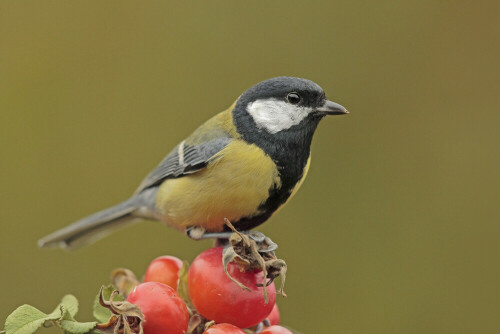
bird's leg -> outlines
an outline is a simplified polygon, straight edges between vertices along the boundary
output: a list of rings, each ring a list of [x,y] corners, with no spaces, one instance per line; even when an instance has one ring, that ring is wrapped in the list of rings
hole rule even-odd
[[[213,239],[225,239],[229,240],[230,237],[233,232],[206,232],[205,228],[198,226],[192,226],[187,228],[186,228],[185,232],[188,237],[194,240]]]
[[[186,229],[186,233],[188,237],[194,240],[213,239],[217,239],[217,243],[223,246],[227,243],[231,236],[235,232],[208,232],[202,227],[197,226],[193,226]],[[237,231],[240,233],[246,235],[251,239],[258,243],[263,243],[268,247],[259,249],[260,252],[271,252],[275,251],[279,247],[273,241],[262,233],[257,231]]]
[[[200,239],[225,239],[229,240],[230,236],[234,233],[232,232],[207,232],[202,235]]]
[[[194,240],[214,239],[214,247],[225,247],[229,242],[230,236],[234,233],[230,232],[205,232],[205,229],[201,227],[191,227],[185,230],[188,237]]]
[[[187,228],[185,232],[188,237],[194,240],[214,239],[214,247],[224,247],[229,244],[229,240],[233,232],[208,232],[202,227],[193,226]]]

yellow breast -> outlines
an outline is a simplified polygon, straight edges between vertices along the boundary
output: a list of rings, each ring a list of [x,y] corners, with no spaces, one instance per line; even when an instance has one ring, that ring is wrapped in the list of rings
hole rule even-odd
[[[180,178],[166,180],[159,188],[156,199],[156,205],[164,221],[170,225],[181,229],[187,226],[202,226],[209,231],[220,231],[224,225],[224,218],[235,221],[243,217],[250,217],[259,213],[257,208],[269,197],[269,189],[274,186],[280,187],[280,181],[275,163],[263,151],[255,145],[251,145],[241,140],[234,140],[214,157],[206,168],[196,173],[184,176]]]

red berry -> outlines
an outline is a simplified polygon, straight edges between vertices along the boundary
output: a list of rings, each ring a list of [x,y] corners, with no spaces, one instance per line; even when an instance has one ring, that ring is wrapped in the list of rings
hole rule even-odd
[[[247,328],[258,324],[268,316],[275,304],[276,294],[274,283],[267,287],[268,297],[268,304],[264,303],[263,288],[255,285],[263,282],[263,272],[255,270],[242,272],[239,265],[232,263],[228,264],[228,271],[232,277],[246,286],[250,291],[244,290],[228,278],[223,269],[222,258],[223,247],[209,249],[198,255],[190,267],[188,275],[188,286],[190,298],[194,306],[201,315],[218,323],[229,323],[241,328]]]
[[[264,329],[260,334],[293,334],[291,331],[286,328],[281,326],[275,325],[276,326],[271,326]]]
[[[217,324],[210,327],[202,334],[245,334],[245,332],[239,328],[233,325],[226,323],[220,323],[222,324]]]
[[[144,282],[159,282],[167,285],[171,287],[176,291],[179,277],[179,272],[183,264],[181,260],[173,256],[162,256],[153,260],[149,265],[146,271],[144,278]]]
[[[277,304],[276,303],[271,312],[267,317],[271,325],[279,325],[280,319],[280,315]]]
[[[149,282],[140,284],[134,288],[127,298],[128,302],[139,306],[144,316],[143,326],[144,334],[184,334],[187,329],[189,320],[189,314],[186,305],[174,289],[164,284],[156,282]]]

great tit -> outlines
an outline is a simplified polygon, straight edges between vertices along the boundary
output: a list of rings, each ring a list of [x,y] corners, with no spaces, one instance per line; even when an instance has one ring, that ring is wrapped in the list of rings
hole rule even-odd
[[[203,124],[169,153],[161,162],[142,182],[131,198],[117,205],[82,219],[39,240],[39,247],[75,248],[99,239],[120,228],[142,219],[157,220],[183,231],[188,231],[190,237],[197,239],[227,231],[224,219],[228,219],[238,231],[247,231],[263,223],[284,205],[297,191],[306,177],[310,163],[310,148],[313,135],[320,121],[327,115],[343,115],[349,113],[344,107],[327,99],[322,87],[309,80],[292,77],[277,77],[260,82],[247,90],[226,110],[218,114]]]

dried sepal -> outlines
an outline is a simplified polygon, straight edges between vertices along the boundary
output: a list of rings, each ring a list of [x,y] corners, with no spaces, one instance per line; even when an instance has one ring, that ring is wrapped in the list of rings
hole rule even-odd
[[[212,320],[213,321],[209,321],[205,323],[204,328],[205,331],[216,324],[216,322]]]
[[[216,322],[210,321],[209,321],[205,318],[195,311],[193,311],[193,313],[190,317],[188,328],[186,332],[186,334],[203,334],[206,330],[209,327],[215,323]]]
[[[230,275],[227,269],[229,263],[235,261],[236,258],[238,258],[238,254],[235,252],[233,248],[228,245],[224,250],[222,259],[224,272],[231,280],[243,289],[250,292],[250,288],[249,288],[240,282]]]
[[[99,303],[104,307],[110,310],[113,314],[107,323],[97,325],[96,328],[102,332],[106,333],[121,334],[143,334],[143,329],[142,322],[144,319],[144,315],[138,306],[125,301],[115,301],[114,299],[119,293],[119,291],[115,290],[111,293],[109,300],[105,300],[103,296],[103,287],[101,287],[99,298]]]
[[[234,282],[244,289],[249,290],[246,286],[232,277],[227,271],[227,267],[230,262],[234,262],[240,265],[243,270],[260,269],[263,273],[263,281],[256,286],[264,287],[269,286],[278,276],[282,276],[281,285],[279,292],[283,297],[287,295],[283,292],[287,268],[285,261],[277,258],[274,252],[278,246],[269,238],[260,232],[254,231],[247,233],[242,233],[236,230],[229,220],[225,219],[226,225],[234,232],[229,239],[229,243],[225,248],[223,254],[223,265],[226,275]],[[266,305],[268,301],[267,289],[264,288],[263,292]]]
[[[113,285],[117,288],[122,295],[126,298],[135,287],[140,283],[135,274],[131,270],[124,268],[117,268],[112,271],[111,276],[111,281]]]
[[[287,266],[284,260],[280,259],[271,259],[267,261],[266,260],[267,271],[268,269],[269,284],[275,280],[278,276],[281,276],[281,282],[280,289],[277,291],[284,297],[286,297],[286,293],[284,291],[285,280],[286,278]]]

